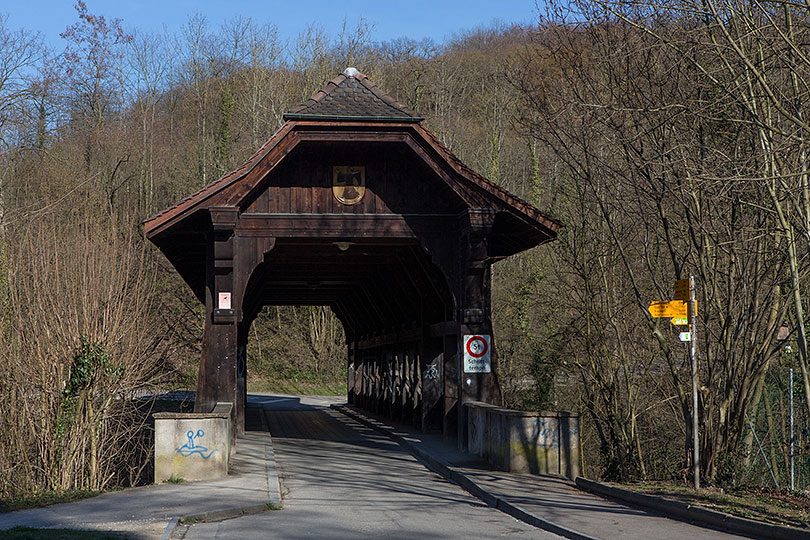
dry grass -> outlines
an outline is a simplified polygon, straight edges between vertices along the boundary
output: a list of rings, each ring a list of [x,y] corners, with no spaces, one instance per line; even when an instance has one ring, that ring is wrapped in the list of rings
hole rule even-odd
[[[691,488],[683,485],[660,482],[630,484],[608,484],[616,487],[658,496],[750,519],[776,524],[802,528],[807,528],[810,524],[810,498],[807,493],[782,490],[756,488],[727,490],[713,487],[703,488],[698,494]]]
[[[51,505],[77,501],[97,496],[102,492],[89,490],[64,490],[56,492],[42,492],[11,500],[0,500],[0,512],[8,512],[23,509],[45,507]]]

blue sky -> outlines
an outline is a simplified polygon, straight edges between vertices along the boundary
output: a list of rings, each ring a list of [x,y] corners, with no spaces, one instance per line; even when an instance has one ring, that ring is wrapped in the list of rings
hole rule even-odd
[[[164,26],[172,33],[177,32],[190,15],[197,13],[205,15],[211,27],[216,29],[222,23],[239,15],[248,16],[258,23],[272,23],[278,26],[281,39],[292,40],[311,22],[319,23],[332,35],[339,33],[345,18],[349,27],[353,27],[362,17],[374,25],[372,41],[385,41],[404,36],[417,40],[431,38],[438,43],[443,43],[459,32],[495,22],[512,23],[534,23],[537,19],[535,0],[410,0],[395,2],[383,0],[303,0],[297,1],[249,0],[86,0],[89,13],[123,19],[125,28],[161,32]],[[41,32],[49,45],[59,51],[64,45],[58,34],[77,19],[73,0],[10,0],[0,4],[0,13],[8,15],[8,27],[12,29],[22,28]]]

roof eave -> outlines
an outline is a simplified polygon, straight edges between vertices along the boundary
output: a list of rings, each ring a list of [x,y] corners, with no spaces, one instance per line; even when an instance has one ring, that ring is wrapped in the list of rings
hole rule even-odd
[[[555,237],[560,229],[564,226],[562,222],[545,214],[531,204],[494,183],[490,180],[474,171],[464,164],[428,129],[423,124],[417,124],[415,129],[423,139],[456,173],[465,178],[473,185],[506,204],[511,210],[545,229],[550,235]]]

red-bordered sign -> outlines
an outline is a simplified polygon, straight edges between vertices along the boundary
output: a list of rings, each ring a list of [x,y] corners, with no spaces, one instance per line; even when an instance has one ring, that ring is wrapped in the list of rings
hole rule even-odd
[[[490,335],[463,335],[464,373],[491,373],[490,347]]]
[[[489,346],[486,340],[481,336],[475,335],[466,341],[465,348],[468,354],[474,358],[481,358],[486,355],[489,349]]]

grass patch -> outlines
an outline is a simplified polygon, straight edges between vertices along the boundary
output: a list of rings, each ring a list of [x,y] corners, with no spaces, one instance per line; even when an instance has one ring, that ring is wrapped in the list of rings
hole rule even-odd
[[[268,510],[277,511],[283,509],[282,505],[274,502],[269,502],[265,505],[267,509]]]
[[[46,529],[23,527],[15,527],[9,530],[2,531],[2,537],[6,540],[121,540],[129,537],[118,533],[106,531],[81,530],[63,529]]]
[[[40,493],[9,499],[0,500],[0,512],[6,512],[16,510],[31,508],[43,507],[55,504],[72,502],[89,498],[96,496],[102,493],[101,491],[87,490],[68,490],[66,491],[53,491]]]
[[[608,484],[613,486],[647,494],[655,495],[749,519],[800,528],[807,528],[810,524],[810,498],[805,493],[763,488],[739,488],[728,490],[715,487],[706,487],[697,493],[689,486],[663,482],[647,482],[630,484]]]
[[[185,478],[180,477],[173,474],[166,480],[167,483],[176,484],[180,484],[185,482]]]
[[[258,378],[249,376],[247,382],[248,392],[275,393],[294,395],[342,396],[347,394],[347,386],[345,381],[296,380],[268,378]]]

